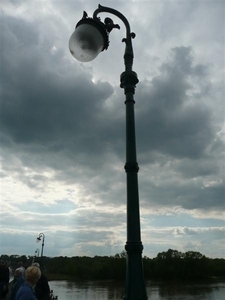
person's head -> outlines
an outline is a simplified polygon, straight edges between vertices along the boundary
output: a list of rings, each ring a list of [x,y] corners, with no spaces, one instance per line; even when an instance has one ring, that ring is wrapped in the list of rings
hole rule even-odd
[[[15,271],[15,277],[19,277],[23,275],[23,269],[21,268],[17,268]]]
[[[26,269],[25,276],[26,281],[32,285],[33,287],[36,284],[39,279],[41,275],[41,273],[40,269],[36,266],[31,266]]]
[[[18,269],[19,267],[23,267],[23,264],[20,260],[17,264]]]
[[[32,266],[36,266],[36,267],[40,268],[40,264],[36,262],[32,263]]]

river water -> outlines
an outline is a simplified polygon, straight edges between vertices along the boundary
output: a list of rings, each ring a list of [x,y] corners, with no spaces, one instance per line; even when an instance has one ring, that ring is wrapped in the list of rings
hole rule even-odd
[[[225,300],[225,281],[221,282],[207,282],[195,284],[193,283],[172,284],[147,281],[146,286],[148,300]],[[88,281],[80,283],[68,281],[50,281],[49,284],[55,295],[57,295],[59,300],[122,300],[125,293],[124,288],[124,284],[112,281]]]

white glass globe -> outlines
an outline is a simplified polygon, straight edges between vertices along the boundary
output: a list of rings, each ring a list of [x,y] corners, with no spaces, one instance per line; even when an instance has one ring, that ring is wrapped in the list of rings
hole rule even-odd
[[[72,55],[78,60],[82,62],[87,62],[91,61],[103,50],[104,46],[104,39],[100,31],[94,26],[90,24],[80,24],[75,30],[71,36],[69,42],[69,49]]]

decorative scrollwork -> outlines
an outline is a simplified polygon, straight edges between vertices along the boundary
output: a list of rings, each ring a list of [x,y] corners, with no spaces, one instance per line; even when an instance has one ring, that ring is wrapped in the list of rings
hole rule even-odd
[[[120,26],[118,24],[114,24],[112,19],[107,17],[104,21],[106,29],[108,33],[112,31],[111,30],[115,28],[120,29]]]

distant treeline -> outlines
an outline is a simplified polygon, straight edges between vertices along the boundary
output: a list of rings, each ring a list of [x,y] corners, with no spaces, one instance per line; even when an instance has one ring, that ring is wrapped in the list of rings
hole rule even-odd
[[[152,259],[145,256],[143,260],[144,271],[146,279],[181,280],[188,280],[209,278],[216,277],[225,277],[225,259],[210,259],[198,252],[190,251],[184,253],[176,250],[169,249],[167,252],[162,252]],[[42,259],[40,257],[36,257],[35,261],[41,263],[43,271],[48,274],[53,274],[57,278],[64,278],[65,277],[77,280],[106,280],[111,279],[120,280],[124,280],[126,269],[126,254],[123,250],[123,252],[114,256],[102,256],[88,257],[84,256],[66,257],[61,256],[52,258],[43,256]],[[17,262],[21,261],[28,266],[34,261],[32,256],[24,256],[13,255],[9,256],[5,255],[1,255],[1,260],[10,261],[12,266],[15,267]]]

